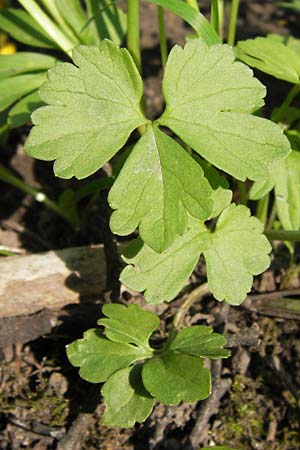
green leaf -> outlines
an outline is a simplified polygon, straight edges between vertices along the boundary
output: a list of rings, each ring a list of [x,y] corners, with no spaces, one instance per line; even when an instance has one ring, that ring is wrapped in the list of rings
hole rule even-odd
[[[95,37],[91,28],[84,28],[87,21],[87,18],[79,0],[55,0],[56,7],[64,20],[78,39],[80,43],[91,45],[93,44],[97,44]]]
[[[142,372],[142,377],[145,388],[160,402],[166,404],[177,404],[182,401],[185,402],[193,402],[207,398],[211,392],[211,384],[210,373],[208,369],[204,367],[204,361],[200,358],[183,354],[170,352],[166,352],[146,362],[143,367]]]
[[[73,61],[77,66],[67,63],[58,65],[49,71],[49,81],[45,83],[39,92],[41,98],[48,106],[41,108],[34,112],[32,119],[35,126],[32,130],[26,144],[26,150],[29,155],[42,160],[56,160],[54,167],[55,174],[63,178],[70,178],[74,176],[80,179],[88,176],[95,172],[107,162],[126,142],[129,136],[134,129],[147,122],[141,111],[140,104],[143,91],[142,81],[131,57],[126,49],[120,49],[111,42],[106,40],[100,43],[99,48],[80,46],[73,51]]]
[[[10,109],[8,119],[8,123],[11,128],[15,128],[23,125],[30,121],[30,119],[32,112],[43,104],[36,90],[30,94],[23,98]]]
[[[209,288],[217,300],[222,301],[224,300],[233,305],[239,305],[245,298],[252,286],[253,280],[253,275],[258,275],[268,268],[270,261],[268,254],[270,253],[271,249],[270,243],[263,234],[263,225],[256,217],[250,217],[250,210],[242,205],[232,204],[223,211],[217,223],[215,231],[204,237],[202,247],[206,262],[207,275]]]
[[[20,9],[6,8],[0,11],[0,29],[5,32],[18,41],[27,45],[36,47],[47,48],[57,48],[57,46],[44,31],[42,27],[28,14]]]
[[[249,198],[252,200],[258,200],[262,198],[270,192],[274,187],[274,181],[272,173],[274,169],[275,168],[271,168],[270,170],[269,177],[265,180],[260,180],[253,183],[249,192]]]
[[[212,202],[210,198],[212,190],[200,167],[175,140],[169,137],[154,126],[149,125],[146,131],[131,153],[124,165],[120,174],[110,192],[109,201],[112,208],[117,210],[112,214],[110,225],[113,232],[120,235],[128,235],[139,225],[141,239],[156,251],[161,252],[170,246],[177,236],[183,234],[187,227],[187,213],[199,219],[205,220],[209,218],[212,210]]]
[[[107,409],[105,411],[103,417],[103,425],[126,428],[130,428],[134,426],[136,422],[141,423],[150,415],[153,407],[154,400],[145,389],[142,383],[141,376],[141,365],[135,365],[135,366],[122,369],[114,373],[107,381],[102,388],[102,392]]]
[[[127,307],[119,304],[107,304],[103,306],[102,311],[108,318],[100,319],[97,324],[105,326],[105,334],[110,340],[121,343],[132,344],[149,349],[149,339],[151,335],[158,326],[160,322],[158,316],[153,313],[141,309],[138,305],[132,304]]]
[[[67,346],[67,355],[72,365],[76,367],[80,367],[79,373],[82,378],[90,382],[95,383],[106,381],[109,376],[118,370],[126,367],[138,360],[151,356],[151,353],[142,348],[118,342],[113,342],[104,337],[100,331],[95,329],[91,329],[84,333],[84,337],[72,343]]]
[[[277,78],[296,84],[300,84],[300,55],[291,46],[285,45],[281,39],[277,39],[272,36],[262,37],[258,37],[254,39],[249,39],[245,41],[239,41],[237,45],[236,56],[245,63]]]
[[[11,55],[0,55],[0,80],[8,77],[13,76],[19,75],[28,72],[32,72],[45,71],[54,66],[57,60],[53,57],[43,54],[27,52],[18,52]]]
[[[173,0],[147,0],[148,2],[156,4],[171,11],[180,17],[192,27],[197,33],[198,37],[202,38],[204,42],[208,45],[220,44],[221,40],[218,34],[208,20],[198,11],[194,8],[183,1]]]
[[[2,111],[9,107],[23,96],[39,88],[46,79],[46,72],[40,72],[35,74],[23,74],[9,77],[0,81],[0,111]]]
[[[224,45],[207,47],[201,40],[195,39],[187,43],[184,48],[176,46],[172,49],[167,62],[163,83],[163,91],[166,101],[166,110],[158,120],[159,124],[169,127],[173,131],[185,142],[209,162],[240,180],[250,179],[254,180],[267,178],[268,166],[287,155],[290,149],[289,143],[279,126],[265,119],[248,114],[262,106],[265,93],[265,88],[254,78],[251,70],[239,62],[234,62],[234,54],[231,47]]]
[[[124,261],[128,264],[122,272],[120,278],[121,282],[130,288],[141,292],[145,291],[144,296],[148,303],[159,303],[171,301],[179,292],[191,274],[200,256],[200,244],[199,233],[206,228],[195,220],[190,223],[190,229],[183,236],[178,238],[164,253],[157,253],[139,239],[133,241],[125,251],[123,257]]]
[[[200,449],[203,450],[234,450],[236,449],[228,448],[230,447],[218,446],[213,446],[211,447],[207,447]]]
[[[205,326],[194,326],[183,329],[176,335],[169,348],[170,350],[195,356],[212,359],[227,358],[231,353],[229,350],[222,348],[226,343],[225,337],[217,333],[213,333],[212,328]]]
[[[89,19],[87,26],[93,30],[93,35],[97,38],[99,42],[104,39],[107,38],[111,40],[119,46],[122,42],[126,33],[127,23],[126,14],[119,8],[109,0],[102,0],[100,3],[99,0],[86,0]]]
[[[269,242],[263,234],[263,224],[254,217],[250,217],[250,210],[244,206],[232,204],[221,213],[214,231],[210,232],[203,224],[191,221],[189,231],[175,241],[171,247],[162,254],[158,254],[139,240],[134,241],[123,258],[129,265],[122,272],[120,278],[123,283],[130,288],[141,292],[145,291],[145,298],[150,303],[159,303],[172,300],[178,293],[195,267],[201,253],[203,253],[206,261],[208,284],[210,289],[217,300],[223,300],[234,305],[240,304],[244,300],[252,285],[254,275],[262,273],[269,265],[269,254],[271,250]]]
[[[300,230],[300,152],[292,150],[289,156],[274,170],[273,179],[275,186],[275,192],[276,210],[282,227],[286,230]]]

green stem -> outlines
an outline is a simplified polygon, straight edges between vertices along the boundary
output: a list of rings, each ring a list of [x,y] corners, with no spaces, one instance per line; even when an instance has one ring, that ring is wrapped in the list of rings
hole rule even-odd
[[[248,198],[248,194],[246,184],[247,183],[240,181],[237,182],[239,197],[239,203],[245,205],[247,205]]]
[[[273,226],[274,222],[276,218],[277,212],[276,206],[276,202],[274,201],[271,212],[269,218],[266,228],[267,230],[271,230]]]
[[[237,22],[239,7],[239,0],[232,0],[231,6],[231,10],[229,26],[228,37],[228,44],[233,47],[235,43],[236,30]]]
[[[299,84],[295,84],[291,89],[283,102],[276,112],[273,114],[272,119],[275,122],[280,122],[286,110],[300,91],[300,86]]]
[[[159,27],[160,43],[160,48],[162,63],[163,68],[165,68],[166,63],[167,59],[167,41],[165,28],[164,13],[164,8],[160,6],[158,6],[158,23]]]
[[[224,32],[224,0],[218,0],[218,4],[219,20],[219,35],[223,42]]]
[[[193,7],[196,11],[199,11],[199,6],[197,0],[186,0],[186,2],[189,6]]]
[[[211,3],[211,24],[214,28],[217,33],[219,34],[219,29],[220,25],[219,18],[219,7],[218,0],[212,0]]]
[[[140,42],[139,11],[139,0],[127,0],[127,47],[133,58],[137,66],[139,71],[141,71],[141,55]]]
[[[288,288],[295,277],[299,274],[300,270],[300,264],[295,265],[292,262],[280,286],[280,290],[283,290]]]
[[[270,195],[268,194],[266,195],[258,201],[257,206],[256,212],[256,216],[264,225],[265,227],[267,220],[267,216],[269,204],[269,201]]]
[[[283,241],[300,242],[300,231],[288,230],[265,230],[264,232],[267,238],[272,241],[273,240]]]
[[[18,0],[23,7],[42,27],[55,43],[57,43],[62,50],[69,56],[71,56],[74,44],[65,34],[61,32],[59,28],[44,12],[34,0]]]
[[[57,203],[51,200],[42,192],[32,186],[25,183],[20,179],[14,175],[0,163],[0,179],[5,182],[19,189],[27,194],[31,195],[36,201],[42,203],[61,217],[74,227],[75,227],[79,224],[75,224],[73,220],[69,216]]]

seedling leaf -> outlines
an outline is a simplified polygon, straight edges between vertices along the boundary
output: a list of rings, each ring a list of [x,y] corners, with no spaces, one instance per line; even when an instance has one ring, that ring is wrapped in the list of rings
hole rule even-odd
[[[100,331],[95,329],[91,329],[84,333],[83,339],[77,340],[67,346],[67,355],[72,365],[76,367],[80,367],[79,373],[82,378],[93,383],[97,383],[105,381],[112,374],[118,370],[126,367],[138,360],[149,356],[149,351],[148,353],[142,348],[122,343],[110,341]]]
[[[142,423],[151,413],[153,406],[154,400],[145,389],[142,383],[141,376],[141,365],[135,365],[135,366],[122,369],[114,373],[103,386],[102,391],[107,408],[103,416],[103,425],[122,427],[125,428],[130,428],[134,426],[136,422]]]
[[[145,388],[159,401],[166,404],[177,404],[181,401],[188,402],[192,402],[206,398],[210,395],[211,389],[211,382],[210,373],[208,369],[204,367],[204,360],[200,358],[184,354],[172,352],[166,352],[146,362],[142,370],[142,377]]]
[[[149,344],[148,342],[151,335],[159,325],[159,319],[157,315],[148,311],[143,310],[139,306],[132,304],[127,307],[123,305],[113,304],[108,304],[103,306],[102,311],[108,318],[100,319],[97,324],[105,326],[105,334],[110,340],[121,343],[132,344],[149,349]]]
[[[189,231],[175,241],[171,247],[162,254],[156,253],[150,248],[138,240],[134,242],[125,255],[124,259],[129,265],[123,271],[120,278],[123,283],[129,287],[138,291],[145,291],[145,298],[150,303],[160,303],[164,301],[169,301],[176,296],[193,270],[202,252],[206,261],[208,284],[210,289],[217,300],[224,301],[237,306],[244,300],[252,285],[253,276],[263,272],[268,266],[271,247],[267,239],[263,234],[263,224],[254,217],[250,217],[250,210],[244,206],[232,204],[222,212],[217,222],[216,229],[211,233],[202,223],[191,222]]]
[[[213,333],[213,330],[209,327],[199,325],[201,326],[194,326],[186,328],[181,331],[176,335],[169,348],[171,350],[191,355],[205,358],[206,357],[212,359],[226,358],[230,355],[230,351],[222,347],[227,343],[225,337],[217,333]]]
[[[208,182],[204,176],[201,168],[174,139],[170,138],[156,127],[149,125],[146,131],[131,153],[124,165],[121,172],[109,194],[109,201],[112,208],[117,210],[112,215],[110,225],[113,232],[122,235],[127,235],[134,231],[138,224],[142,240],[156,251],[161,252],[170,246],[178,236],[183,234],[187,226],[188,213],[196,218],[205,220],[210,217],[212,209],[211,195],[212,191]]]
[[[120,49],[110,41],[105,40],[97,47],[79,46],[73,52],[73,61],[77,66],[67,63],[59,64],[49,71],[49,81],[43,85],[39,93],[42,100],[50,106],[43,107],[34,112],[32,119],[35,126],[32,130],[26,144],[26,150],[29,155],[42,160],[56,160],[54,170],[57,175],[63,178],[70,178],[74,176],[80,179],[89,176],[105,164],[126,142],[132,131],[137,127],[147,122],[140,109],[140,104],[143,88],[141,79],[137,69],[130,55],[126,49]]]
[[[158,121],[162,125],[169,127],[174,132],[185,142],[209,162],[240,180],[250,179],[254,180],[267,178],[269,165],[287,155],[290,149],[289,143],[279,126],[265,119],[248,114],[254,111],[264,104],[265,89],[258,80],[254,78],[251,70],[239,62],[234,62],[234,55],[232,47],[216,45],[208,47],[203,41],[194,38],[183,47],[176,46],[172,49],[167,62],[163,83],[163,91],[166,101],[166,110]]]

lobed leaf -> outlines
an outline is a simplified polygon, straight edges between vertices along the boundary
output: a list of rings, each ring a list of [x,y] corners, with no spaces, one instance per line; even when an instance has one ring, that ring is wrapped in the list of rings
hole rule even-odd
[[[70,178],[74,176],[80,179],[88,176],[95,172],[107,162],[126,142],[132,131],[139,126],[147,122],[141,111],[140,104],[143,90],[142,81],[135,65],[127,49],[121,49],[109,41],[105,40],[100,43],[99,47],[91,47],[79,46],[73,52],[73,60],[75,65],[65,63],[58,65],[49,71],[49,81],[43,85],[39,92],[40,97],[48,106],[43,107],[34,112],[32,120],[35,125],[30,134],[25,147],[28,154],[36,158],[44,160],[55,160],[54,170],[57,175],[63,178]]]
[[[228,350],[223,348],[226,343],[225,337],[217,333],[213,333],[212,327],[201,326],[194,326],[188,327],[182,330],[176,335],[169,348],[170,350],[188,354],[194,356],[198,356],[204,358],[216,359],[223,358],[227,358],[232,353]]]
[[[189,230],[181,237],[177,238],[173,244],[164,252],[160,254],[153,250],[139,239],[133,241],[125,251],[123,255],[124,261],[128,264],[122,272],[120,278],[121,282],[130,288],[144,293],[146,299],[148,303],[160,303],[170,301],[177,295],[191,274],[200,256],[200,251],[201,240],[199,240],[199,232],[206,229],[195,220],[191,221]]]
[[[150,348],[148,342],[151,335],[159,325],[160,321],[157,315],[151,312],[143,310],[139,306],[132,304],[127,307],[119,304],[107,304],[103,306],[102,311],[108,318],[100,319],[97,324],[105,326],[105,333],[106,337],[115,342],[130,344],[134,344],[138,346],[148,349]]]
[[[205,220],[210,217],[212,209],[211,194],[212,190],[200,167],[175,140],[169,137],[156,127],[149,124],[146,131],[132,151],[109,194],[109,202],[112,208],[116,210],[112,215],[110,225],[113,232],[122,235],[129,235],[139,224],[139,230],[142,240],[157,252],[161,252],[170,246],[178,236],[182,235],[187,227],[188,213],[196,218]]]
[[[145,389],[142,383],[141,376],[141,365],[135,365],[135,366],[122,369],[114,373],[107,381],[102,388],[102,392],[106,406],[106,409],[103,416],[103,425],[122,427],[125,428],[130,428],[134,426],[136,422],[142,423],[150,414],[153,408],[154,400]]]
[[[287,155],[290,149],[289,143],[279,126],[265,119],[248,114],[253,112],[264,104],[265,89],[258,80],[254,78],[251,70],[242,64],[234,61],[234,54],[231,47],[224,45],[216,45],[208,47],[202,40],[194,39],[186,44],[184,48],[176,46],[172,49],[167,62],[163,83],[163,91],[166,101],[166,110],[158,120],[159,124],[169,127],[173,131],[185,142],[209,162],[240,180],[250,179],[255,180],[267,177],[269,165]]]
[[[232,204],[223,211],[218,220],[215,230],[211,232],[202,224],[191,222],[189,231],[175,241],[173,245],[162,254],[156,253],[149,247],[137,240],[132,245],[124,258],[129,265],[123,271],[120,278],[122,282],[130,288],[140,291],[145,291],[145,298],[150,303],[160,303],[164,301],[169,301],[177,295],[196,265],[201,253],[203,253],[205,258],[207,271],[208,285],[215,298],[220,301],[224,300],[231,304],[236,305],[242,302],[251,288],[253,280],[253,275],[257,275],[265,270],[268,266],[271,247],[267,239],[263,234],[263,224],[254,217],[250,217],[250,210],[244,206]]]
[[[91,329],[84,333],[83,339],[77,340],[67,346],[67,355],[72,365],[76,367],[80,367],[79,373],[82,378],[93,383],[97,383],[106,381],[108,377],[118,370],[126,367],[138,360],[151,356],[151,352],[146,352],[145,349],[124,343],[109,341],[100,331],[95,329]]]
[[[185,402],[193,402],[207,398],[211,392],[211,382],[210,373],[208,369],[204,367],[204,361],[200,358],[184,354],[172,352],[167,352],[151,359],[144,364],[142,371],[142,378],[145,388],[160,402],[166,404],[177,404],[182,401]]]

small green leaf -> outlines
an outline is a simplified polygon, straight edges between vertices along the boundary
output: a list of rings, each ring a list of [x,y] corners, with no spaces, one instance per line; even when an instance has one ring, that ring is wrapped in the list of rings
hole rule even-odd
[[[234,62],[234,54],[231,47],[224,45],[215,45],[208,48],[202,40],[194,39],[187,43],[183,49],[176,45],[170,53],[167,63],[163,81],[163,91],[166,101],[166,110],[158,120],[159,124],[169,127],[173,131],[185,142],[209,162],[240,180],[248,178],[252,180],[267,178],[269,165],[289,154],[290,146],[280,127],[271,121],[249,114],[264,104],[265,89],[258,80],[254,78],[251,70],[239,62]]]
[[[223,348],[226,343],[225,337],[217,333],[213,333],[212,328],[205,326],[193,326],[184,329],[176,335],[169,348],[170,350],[188,354],[190,355],[213,359],[226,358],[230,355],[230,351]]]
[[[72,365],[76,367],[80,367],[79,373],[82,378],[90,382],[95,383],[106,381],[109,376],[118,370],[126,367],[138,360],[151,356],[151,352],[139,347],[117,342],[113,342],[107,339],[99,330],[91,329],[84,333],[84,337],[72,343],[67,346],[67,355]]]
[[[8,117],[8,123],[11,128],[15,128],[23,125],[30,121],[30,118],[33,111],[43,104],[36,90],[23,98],[10,109]]]
[[[36,47],[47,48],[57,48],[57,46],[49,37],[38,23],[29,14],[22,10],[11,8],[4,8],[0,13],[0,29],[5,32],[18,41],[27,45]]]
[[[30,52],[18,52],[11,55],[0,55],[0,80],[7,77],[19,75],[24,73],[41,71],[45,71],[54,66],[57,61],[55,58],[48,55]]]
[[[150,303],[161,303],[164,301],[171,301],[179,292],[192,272],[199,258],[200,250],[199,232],[205,230],[205,227],[195,220],[190,222],[190,229],[183,236],[178,238],[165,252],[161,254],[157,253],[139,239],[133,241],[125,251],[123,257],[124,261],[130,264],[121,272],[120,281],[130,288],[140,292],[144,291],[145,299]]]
[[[187,227],[188,213],[196,218],[205,220],[210,217],[212,206],[211,196],[212,190],[200,167],[175,140],[169,137],[157,128],[149,125],[146,131],[131,153],[124,165],[121,172],[109,194],[109,201],[112,208],[117,210],[111,216],[110,227],[115,234],[127,235],[134,231],[138,225],[142,240],[156,251],[161,252],[170,246],[178,236],[183,234]]]
[[[138,240],[131,245],[123,258],[129,265],[123,271],[120,278],[123,283],[130,288],[139,291],[145,291],[145,298],[150,303],[158,303],[171,300],[177,295],[196,265],[201,253],[203,253],[206,261],[207,275],[209,287],[216,299],[236,305],[242,302],[251,288],[253,280],[253,275],[257,275],[264,271],[269,265],[270,260],[268,255],[272,249],[268,240],[263,234],[263,224],[254,217],[250,217],[250,210],[244,206],[232,204],[221,213],[217,223],[215,231],[211,232],[204,225],[195,220],[190,222],[190,228],[184,235],[176,240],[171,247],[161,254],[156,253],[150,248]]]
[[[95,172],[107,162],[126,142],[129,136],[134,129],[147,122],[141,111],[140,104],[143,91],[142,81],[130,54],[126,49],[121,49],[108,40],[100,42],[99,47],[91,47],[79,46],[73,52],[73,61],[77,66],[67,63],[59,64],[49,71],[49,81],[43,85],[39,93],[42,100],[50,106],[43,107],[34,112],[32,119],[35,126],[32,130],[26,144],[26,150],[29,155],[42,160],[56,160],[54,167],[56,175],[66,179],[74,176],[80,179],[88,176]]]
[[[130,428],[134,426],[136,422],[141,423],[150,415],[153,407],[154,400],[145,389],[142,383],[141,376],[141,365],[135,365],[135,366],[122,369],[112,374],[102,388],[102,392],[106,406],[106,410],[103,416],[103,424],[109,426],[121,427],[126,428]]]
[[[159,401],[166,404],[177,404],[182,401],[185,402],[193,402],[207,398],[211,392],[211,384],[210,373],[208,369],[204,367],[204,363],[203,359],[196,357],[179,353],[167,352],[146,362],[142,370],[142,377],[145,388]]]
[[[123,305],[115,304],[107,304],[103,306],[102,311],[108,318],[100,319],[97,324],[105,326],[105,334],[110,340],[121,343],[132,344],[149,349],[149,344],[148,342],[151,335],[159,325],[159,317],[153,313],[144,310],[137,305],[132,304],[127,307]]]
[[[2,111],[9,107],[23,96],[39,88],[46,79],[46,72],[38,72],[40,73],[23,74],[14,76],[4,79],[0,80],[0,111]]]
[[[220,301],[224,300],[233,305],[239,305],[245,298],[252,286],[253,280],[253,275],[257,275],[266,270],[270,262],[269,254],[271,250],[271,245],[267,239],[263,234],[263,225],[256,217],[250,217],[250,210],[242,205],[232,204],[223,211],[217,223],[215,231],[204,237],[202,247],[206,262],[207,275],[209,288],[216,299]]]
[[[265,37],[258,37],[256,38],[238,42],[236,54],[238,58],[247,64],[275,77],[289,82],[295,84],[299,84],[300,80],[300,56],[291,46],[285,45],[281,39],[277,39],[272,36]]]

